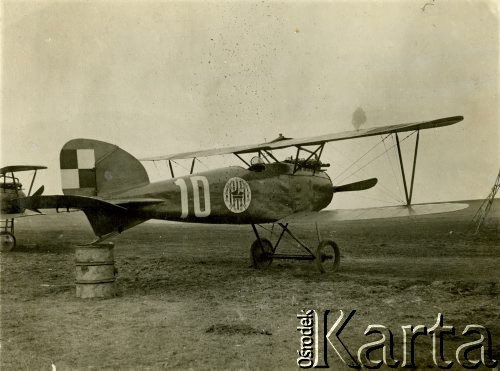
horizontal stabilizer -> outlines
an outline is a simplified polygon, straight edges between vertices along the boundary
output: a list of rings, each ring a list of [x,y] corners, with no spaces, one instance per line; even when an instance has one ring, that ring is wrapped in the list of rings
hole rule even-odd
[[[335,193],[341,192],[356,191],[366,190],[371,188],[375,186],[378,182],[377,178],[371,178],[365,180],[347,184],[340,186],[334,186],[334,189],[333,189]]]
[[[152,205],[162,203],[166,201],[164,199],[148,198],[131,198],[129,199],[111,199],[107,200],[107,202],[124,207],[138,207]]]
[[[52,195],[48,196],[32,196],[19,199],[21,207],[32,210],[45,209],[82,209],[80,210],[89,209],[99,209],[105,211],[122,211],[127,209],[98,199],[83,196],[63,195]]]
[[[362,220],[403,217],[451,212],[461,210],[466,208],[470,205],[461,203],[432,203],[430,204],[418,204],[406,206],[378,207],[373,208],[353,209],[326,210],[318,212],[302,212],[290,215],[279,221],[282,223],[287,223],[298,224],[345,221],[354,220]]]
[[[89,221],[96,236],[110,236],[114,235],[143,222],[149,219],[134,214],[130,212],[124,207],[105,201],[98,199],[89,197],[72,195],[52,195],[50,196],[33,196],[19,199],[21,206],[27,209],[33,210],[54,208],[57,209],[80,209],[85,213]]]
[[[34,212],[27,210],[23,213],[7,214],[0,214],[0,220],[11,219],[33,216],[45,215],[47,215],[38,211]]]

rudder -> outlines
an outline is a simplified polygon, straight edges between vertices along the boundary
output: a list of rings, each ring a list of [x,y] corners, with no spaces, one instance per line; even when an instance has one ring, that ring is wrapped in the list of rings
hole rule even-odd
[[[89,139],[73,139],[64,145],[60,153],[60,162],[62,189],[65,195],[96,196],[106,197],[136,187],[149,184],[149,178],[143,165],[134,157],[119,147],[115,145],[100,141]]]

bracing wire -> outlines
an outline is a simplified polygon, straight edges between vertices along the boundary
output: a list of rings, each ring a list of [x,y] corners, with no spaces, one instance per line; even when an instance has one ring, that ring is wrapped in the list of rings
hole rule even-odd
[[[355,161],[348,167],[339,174],[333,179],[334,181],[340,177],[352,167],[356,164],[362,159],[375,148],[381,143],[383,143],[387,137],[391,135],[392,134],[388,134],[385,138],[382,138],[382,140],[378,142],[374,145],[366,152],[360,157]]]
[[[180,167],[187,171],[189,171],[191,170],[183,166],[174,160],[170,160]]]
[[[354,172],[347,176],[343,178],[341,182],[345,181],[347,179],[355,174],[370,164],[385,154],[387,151],[391,149],[395,147],[395,145],[393,145],[387,149],[388,150],[383,152],[383,153],[377,156]],[[400,142],[406,141],[405,140],[415,133],[415,131],[404,137]]]
[[[391,190],[382,184],[380,182],[378,190],[383,194],[388,197],[392,200],[398,202],[403,202],[401,198],[395,193]],[[343,157],[346,161],[350,161],[350,159],[345,155],[337,149],[333,147],[334,150]],[[368,176],[364,170],[360,169],[364,175]],[[345,179],[350,178],[348,177],[354,176],[354,173],[344,178]],[[356,175],[356,179],[357,178],[361,179],[360,175]],[[337,163],[337,165],[344,167],[340,163]]]
[[[384,143],[383,141],[385,151],[384,151],[387,156],[387,159],[391,168],[393,179],[397,179],[398,177],[394,169],[393,162],[392,163],[391,158],[389,155],[389,150],[386,146],[385,141],[384,139]],[[396,185],[399,192],[400,193],[399,181]],[[398,195],[398,199],[400,202],[404,202],[403,201]],[[393,142],[394,144],[394,138],[395,137],[391,136]]]
[[[196,158],[196,162],[197,161],[205,167],[205,168],[210,169],[207,165],[198,158]]]
[[[385,154],[387,155],[387,159],[390,165],[392,173],[394,178],[397,178],[397,176],[394,169],[393,163],[390,156],[384,140],[383,145],[384,143]]]

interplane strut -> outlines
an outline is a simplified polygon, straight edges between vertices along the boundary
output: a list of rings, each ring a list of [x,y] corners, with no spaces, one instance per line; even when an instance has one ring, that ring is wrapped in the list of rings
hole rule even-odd
[[[412,171],[409,190],[408,191],[408,186],[406,178],[403,160],[401,150],[400,142],[399,138],[398,133],[394,134],[396,139],[397,149],[398,156],[400,165],[402,178],[404,187],[406,201],[407,205],[411,205],[415,175],[416,164],[418,151],[419,140],[419,136],[420,130],[417,130],[417,135],[415,144],[413,160]]]

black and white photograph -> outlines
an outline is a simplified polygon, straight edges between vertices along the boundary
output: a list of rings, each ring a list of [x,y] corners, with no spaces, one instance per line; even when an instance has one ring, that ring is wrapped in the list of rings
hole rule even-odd
[[[0,366],[1,370],[148,370],[434,369],[499,369],[500,351],[500,194],[499,3],[495,0],[462,1],[424,0],[222,1],[5,0],[1,5],[0,238]]]

